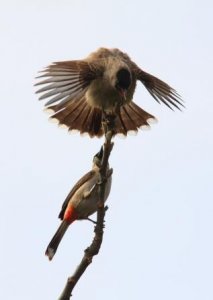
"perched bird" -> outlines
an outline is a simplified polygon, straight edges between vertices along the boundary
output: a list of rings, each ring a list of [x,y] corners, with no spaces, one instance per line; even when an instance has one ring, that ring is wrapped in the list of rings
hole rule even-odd
[[[133,102],[133,97],[135,90],[137,80],[141,81],[151,95],[158,103],[162,102],[171,109],[175,108],[180,109],[183,104],[181,99],[177,92],[166,83],[141,69],[131,60],[129,56],[118,49],[99,48],[96,52],[90,54],[87,58],[80,60],[56,62],[46,68],[38,78],[46,78],[35,85],[45,85],[36,93],[44,93],[39,99],[49,99],[45,105],[53,114],[51,118],[59,120],[59,124],[66,125],[69,130],[77,130],[81,133],[88,133],[91,137],[95,136],[99,137],[103,135],[102,120],[104,113],[117,115],[115,122],[114,134],[120,134],[127,135],[127,131],[136,131],[141,127],[145,125],[149,125],[148,120],[156,118],[154,116],[145,111]]]
[[[58,229],[47,247],[45,255],[49,256],[48,257],[51,261],[56,252],[60,242],[69,226],[71,224],[76,220],[88,219],[88,217],[97,211],[97,206],[99,199],[99,192],[98,194],[100,179],[100,172],[101,162],[103,154],[103,148],[94,156],[93,161],[93,165],[92,170],[87,173],[77,182],[68,195],[63,203],[62,208],[60,212],[59,217],[62,221]],[[104,201],[106,201],[109,195],[111,189],[112,173],[113,170],[108,167],[107,170],[107,179],[105,193],[105,197]]]

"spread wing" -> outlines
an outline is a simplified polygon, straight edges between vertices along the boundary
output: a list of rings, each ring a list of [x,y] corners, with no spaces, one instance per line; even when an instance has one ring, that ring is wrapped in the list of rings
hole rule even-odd
[[[77,100],[81,99],[85,93],[92,80],[93,80],[102,74],[101,65],[98,65],[98,63],[89,63],[83,60],[75,60],[77,61],[72,61],[56,62],[47,67],[45,70],[41,71],[43,75],[36,77],[44,79],[35,84],[35,86],[44,86],[35,93],[43,93],[38,100],[48,99],[45,105],[49,107],[49,105],[57,103],[57,105],[54,105],[54,111],[57,111],[61,109],[66,107],[70,101]]]
[[[67,196],[63,204],[60,212],[58,217],[62,220],[63,220],[64,213],[70,200],[77,190],[87,181],[93,176],[95,172],[92,170],[87,173],[76,183]]]
[[[176,91],[176,90],[169,86],[168,84],[154,76],[142,70],[135,65],[134,68],[134,72],[135,70],[137,80],[140,80],[144,85],[153,98],[159,103],[163,103],[171,109],[173,110],[173,106],[174,107],[178,109],[181,110],[181,107],[184,107],[183,102],[183,101],[180,96]]]

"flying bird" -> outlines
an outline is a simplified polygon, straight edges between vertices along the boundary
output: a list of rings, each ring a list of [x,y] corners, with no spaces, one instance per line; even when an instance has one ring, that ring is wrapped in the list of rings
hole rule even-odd
[[[90,137],[101,137],[103,134],[102,122],[104,114],[112,114],[117,116],[115,120],[114,135],[119,134],[127,135],[128,131],[136,131],[143,126],[149,126],[149,121],[155,119],[155,117],[138,106],[133,100],[137,80],[141,82],[155,100],[159,103],[163,103],[171,109],[176,108],[180,110],[184,106],[180,96],[175,90],[166,83],[154,76],[142,70],[131,60],[129,56],[118,49],[99,48],[96,52],[91,53],[88,57],[82,60],[55,62],[42,71],[42,75],[36,78],[43,78],[36,85],[44,86],[35,93],[42,93],[39,100],[48,99],[45,106],[52,114],[50,118],[58,120],[59,124],[67,126],[69,130],[78,130],[81,134],[88,133]]]
[[[103,155],[103,147],[94,157],[93,160],[93,165],[92,170],[85,174],[74,186],[66,198],[63,204],[60,212],[59,217],[62,221],[58,229],[47,247],[45,254],[51,261],[55,254],[60,243],[66,231],[70,225],[76,220],[89,219],[88,217],[97,211],[97,207],[99,199],[99,185],[101,178],[100,171],[101,163]],[[104,197],[104,201],[106,201],[109,195],[111,189],[112,175],[113,170],[107,167],[107,177],[105,193]]]

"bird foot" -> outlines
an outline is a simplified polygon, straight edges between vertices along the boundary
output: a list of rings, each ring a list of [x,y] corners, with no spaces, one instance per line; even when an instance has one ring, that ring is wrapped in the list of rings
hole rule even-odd
[[[88,217],[84,219],[87,220],[91,222],[96,225],[97,225],[97,222]]]

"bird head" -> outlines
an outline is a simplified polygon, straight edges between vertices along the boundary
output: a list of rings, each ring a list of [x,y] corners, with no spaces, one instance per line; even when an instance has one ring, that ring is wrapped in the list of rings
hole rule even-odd
[[[103,156],[103,145],[100,150],[93,158],[93,164],[98,167],[100,168],[101,166],[101,164]]]

